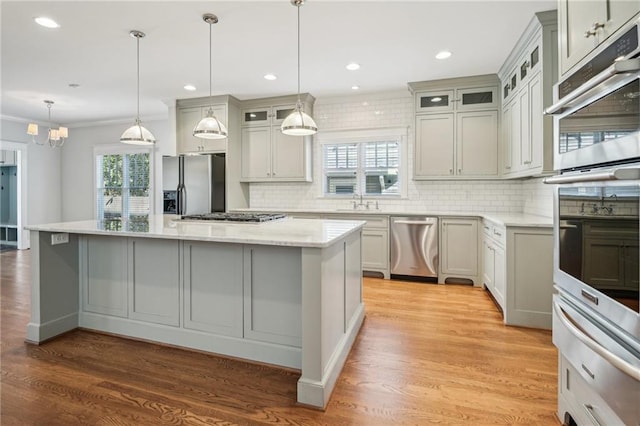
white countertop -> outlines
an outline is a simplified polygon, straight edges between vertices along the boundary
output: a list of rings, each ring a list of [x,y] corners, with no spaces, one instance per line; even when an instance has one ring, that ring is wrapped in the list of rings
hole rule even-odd
[[[255,209],[239,209],[236,211],[249,212],[278,212],[288,214],[304,213],[313,214],[326,214],[350,216],[382,215],[385,216],[412,216],[416,215],[434,217],[475,217],[489,220],[504,226],[533,227],[553,227],[553,218],[544,216],[535,215],[520,213],[490,213],[468,212],[461,211],[455,212],[401,211],[373,210],[362,210],[342,209],[338,210],[324,209],[277,209],[257,208]]]
[[[92,220],[25,226],[27,230],[81,234],[187,240],[266,245],[322,248],[330,246],[344,237],[361,229],[366,222],[361,221],[296,219],[288,218],[260,223],[239,223],[212,221],[195,222],[191,221],[182,222],[178,220],[179,216],[171,215],[155,215],[150,217],[147,224],[126,221],[108,222]]]

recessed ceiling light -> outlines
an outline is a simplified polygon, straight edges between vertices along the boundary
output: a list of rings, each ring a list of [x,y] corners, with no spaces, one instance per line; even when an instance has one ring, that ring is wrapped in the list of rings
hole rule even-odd
[[[356,63],[348,63],[350,64],[346,65],[346,69],[351,71],[358,70],[360,67],[360,65]]]
[[[183,88],[188,91],[195,91],[196,89],[196,87],[190,84],[188,84],[183,87]]]
[[[67,85],[71,88],[76,88],[80,87],[80,84],[76,83],[70,83]]]
[[[450,51],[442,51],[438,53],[437,53],[435,57],[438,59],[445,59],[449,58],[452,54]]]
[[[359,86],[355,85],[351,87],[353,91],[354,90],[359,90],[360,88]]]
[[[266,80],[276,80],[277,78],[278,77],[273,74],[268,74],[264,75],[264,77]]]
[[[58,23],[51,19],[46,17],[37,17],[33,19],[36,21],[35,22],[42,26],[49,28],[59,28],[60,26]]]

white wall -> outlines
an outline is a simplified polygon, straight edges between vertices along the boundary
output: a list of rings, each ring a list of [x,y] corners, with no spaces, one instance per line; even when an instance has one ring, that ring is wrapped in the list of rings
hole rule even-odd
[[[31,142],[31,136],[26,134],[27,121],[15,121],[3,118],[0,121],[0,143],[7,149],[20,150],[26,165],[26,184],[21,188],[22,208],[26,213],[23,217],[22,226],[47,223],[60,222],[62,218],[61,214],[62,210],[61,161],[61,148],[52,148],[47,145],[37,145]]]
[[[314,107],[314,116],[320,131],[396,127],[408,128],[407,148],[409,166],[405,174],[408,179],[408,197],[403,199],[378,199],[382,210],[398,212],[406,211],[445,212],[463,211],[468,212],[530,213],[552,217],[552,193],[542,184],[541,179],[526,180],[444,181],[415,181],[410,179],[413,173],[413,158],[414,122],[413,99],[408,91],[376,94],[372,96],[357,96],[346,98],[318,99]],[[323,209],[348,208],[350,200],[321,197],[322,176],[321,151],[318,143],[314,139],[313,156],[313,182],[308,184],[300,183],[251,183],[250,188],[250,207],[276,209]]]
[[[62,149],[62,172],[61,177],[63,190],[62,195],[62,217],[64,221],[70,221],[94,219],[94,147],[98,145],[113,145],[119,143],[119,139],[123,131],[132,124],[131,120],[121,122],[80,127],[73,127],[69,129],[69,138]],[[162,213],[162,154],[169,143],[168,128],[168,120],[157,120],[155,121],[143,121],[143,125],[153,133],[157,140],[154,163],[154,200],[155,212]]]

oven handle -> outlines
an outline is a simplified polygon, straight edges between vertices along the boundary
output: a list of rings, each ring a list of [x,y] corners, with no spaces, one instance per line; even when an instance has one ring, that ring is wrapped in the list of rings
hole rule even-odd
[[[544,113],[548,115],[553,115],[562,113],[565,109],[566,105],[594,88],[610,78],[618,74],[635,72],[640,70],[640,57],[632,59],[617,61],[604,71],[557,102],[544,110]]]
[[[600,172],[585,172],[581,174],[565,176],[563,175],[558,175],[550,177],[544,179],[543,182],[547,184],[568,184],[582,182],[593,182],[617,180],[619,181],[624,180],[636,180],[640,179],[640,168],[619,168]]]
[[[563,311],[558,302],[554,301],[553,304],[554,311],[563,324],[575,337],[611,364],[627,375],[633,378],[637,381],[640,381],[640,369],[632,365],[609,351],[599,343],[584,333],[568,319],[569,315],[564,311]]]

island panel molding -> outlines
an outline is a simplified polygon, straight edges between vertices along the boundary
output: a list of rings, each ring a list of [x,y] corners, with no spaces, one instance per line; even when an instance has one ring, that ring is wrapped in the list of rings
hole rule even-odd
[[[96,221],[31,226],[33,277],[31,320],[27,328],[27,341],[37,344],[79,327],[257,361],[301,370],[297,399],[299,403],[319,408],[325,407],[364,319],[362,296],[362,221],[287,219],[274,227],[272,223],[214,225],[194,222],[177,232],[178,224],[164,217],[150,217],[148,232],[136,230],[107,231]],[[69,243],[52,245],[51,236],[62,228],[69,233]],[[279,240],[270,245],[263,238],[271,232],[280,232]],[[260,234],[260,244],[246,244]],[[165,226],[167,237],[161,238]]]

